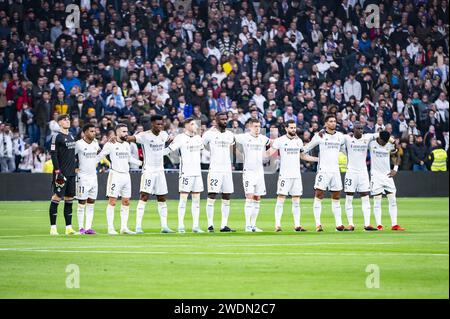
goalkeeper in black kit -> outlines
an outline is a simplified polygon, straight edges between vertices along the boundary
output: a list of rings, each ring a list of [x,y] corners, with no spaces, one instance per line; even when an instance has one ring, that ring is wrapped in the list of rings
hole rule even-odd
[[[65,235],[73,235],[77,233],[72,228],[72,210],[73,200],[76,190],[76,180],[77,162],[75,154],[75,139],[69,134],[70,122],[70,117],[66,114],[58,116],[57,121],[60,128],[60,132],[52,137],[51,150],[51,157],[53,165],[53,178],[52,182],[53,194],[50,205],[49,211],[51,228],[50,235],[58,235],[56,224],[58,205],[61,200],[64,199],[64,215],[66,226]]]

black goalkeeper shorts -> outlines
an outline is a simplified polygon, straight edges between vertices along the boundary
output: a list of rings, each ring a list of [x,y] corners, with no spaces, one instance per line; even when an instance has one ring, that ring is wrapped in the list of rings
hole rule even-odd
[[[72,176],[66,177],[66,181],[64,186],[62,187],[57,187],[55,184],[55,180],[56,176],[53,176],[52,187],[53,185],[53,193],[57,195],[57,196],[61,198],[66,197],[75,197],[76,193],[76,176]]]

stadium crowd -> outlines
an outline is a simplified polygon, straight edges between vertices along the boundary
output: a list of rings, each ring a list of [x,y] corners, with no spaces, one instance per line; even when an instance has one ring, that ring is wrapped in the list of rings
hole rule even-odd
[[[447,0],[389,0],[375,1],[342,0],[216,1],[212,0],[146,1],[96,0],[66,1],[0,0],[0,172],[22,171],[33,172],[52,171],[48,153],[51,137],[60,130],[55,120],[59,114],[68,113],[72,119],[71,134],[78,135],[84,123],[94,123],[97,127],[97,139],[102,146],[113,132],[112,128],[119,123],[126,123],[132,134],[149,128],[151,115],[158,114],[165,116],[167,132],[174,133],[182,126],[184,119],[192,117],[201,121],[203,131],[214,124],[214,114],[224,111],[228,113],[230,129],[244,129],[248,118],[259,118],[271,139],[284,134],[284,122],[291,119],[297,123],[299,134],[306,144],[322,127],[324,117],[330,113],[336,113],[339,131],[350,133],[356,120],[363,123],[365,132],[372,133],[382,129],[391,132],[400,148],[402,170],[433,170],[433,160],[448,151],[449,113],[448,90],[449,65],[448,50],[449,21]],[[75,2],[80,8],[79,28],[67,28],[65,7]],[[371,27],[363,9],[370,4],[377,4],[379,9],[379,28]],[[168,158],[166,167],[174,167]],[[305,170],[314,170],[313,166],[304,166]],[[136,156],[142,156],[140,149],[136,149]]]

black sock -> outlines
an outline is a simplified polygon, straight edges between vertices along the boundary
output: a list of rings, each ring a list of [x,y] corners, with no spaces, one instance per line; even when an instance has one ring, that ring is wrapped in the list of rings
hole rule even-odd
[[[64,208],[64,215],[66,226],[71,225],[72,221],[72,210],[73,202],[71,201],[65,201]]]
[[[50,204],[49,212],[50,220],[50,224],[52,225],[56,225],[57,215],[58,205],[59,203],[55,201],[52,200]]]

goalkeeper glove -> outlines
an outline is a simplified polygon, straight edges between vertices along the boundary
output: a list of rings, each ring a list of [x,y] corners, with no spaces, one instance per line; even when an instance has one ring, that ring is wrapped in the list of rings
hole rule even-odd
[[[56,177],[55,181],[55,185],[58,187],[64,187],[66,180],[67,180],[65,176],[58,170],[56,172],[55,170]]]

